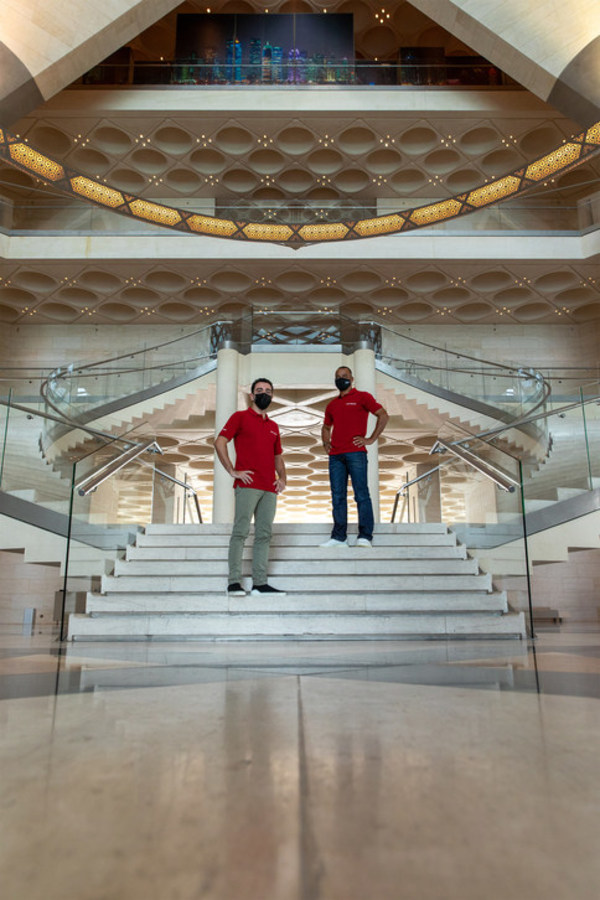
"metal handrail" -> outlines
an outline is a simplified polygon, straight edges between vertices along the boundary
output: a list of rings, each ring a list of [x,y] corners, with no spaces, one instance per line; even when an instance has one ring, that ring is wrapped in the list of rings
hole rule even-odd
[[[439,439],[433,446],[430,453],[435,452],[435,446],[444,444],[446,449],[448,449],[456,455],[455,448],[462,447],[463,443],[474,440],[480,440],[484,443],[492,443],[485,438],[500,436],[502,432],[510,430],[516,423],[512,423],[489,431],[471,435],[449,444]],[[396,515],[399,498],[404,496],[409,488],[442,468],[446,463],[442,463],[406,482],[396,492],[390,521],[393,523]],[[530,424],[540,419],[546,419],[556,415],[560,415],[583,404],[579,400],[519,420],[519,424]],[[583,405],[600,401],[600,394],[585,399]],[[514,459],[516,458],[506,450],[500,451]],[[519,487],[519,482],[515,480],[514,485]],[[501,472],[506,478],[508,473]]]
[[[188,483],[168,474],[157,468],[147,461],[142,459],[138,459],[139,463],[147,467],[152,468],[154,472],[163,478],[179,486],[183,487],[187,494],[191,494],[193,498],[199,520],[199,524],[203,524],[203,519],[197,493],[193,487]]]
[[[458,458],[474,468],[487,478],[495,483],[501,489],[508,492],[514,492],[515,488],[519,485],[518,479],[515,479],[499,467],[487,461],[483,461],[479,456],[468,449],[459,445],[450,444],[440,439],[438,439],[431,449],[429,454],[448,451]]]
[[[114,475],[131,462],[135,460],[152,469],[156,474],[165,479],[184,488],[186,495],[192,496],[198,517],[199,524],[203,524],[202,514],[197,493],[193,487],[186,482],[172,476],[155,467],[147,461],[139,458],[143,453],[150,451],[161,453],[163,452],[155,438],[143,444],[125,451],[115,458],[99,465],[96,469],[76,484],[75,488],[80,496],[86,496],[96,490],[99,485]]]
[[[0,405],[21,411],[31,416],[35,416],[62,424],[72,424],[63,417],[56,416],[18,404],[0,398]],[[130,440],[122,436],[117,436],[77,424],[76,428],[92,436],[105,439],[107,446],[112,443],[124,443],[133,449],[141,446],[138,442]],[[203,524],[200,505],[196,492],[189,484],[171,476],[139,458],[140,463],[149,466],[162,477],[182,487],[193,496],[200,524]],[[87,453],[75,462],[80,462],[91,454]],[[149,444],[156,443],[155,439]]]
[[[126,437],[117,436],[73,422],[64,416],[57,416],[0,398],[0,405],[23,412],[32,417],[35,416],[64,425],[70,425],[75,428],[93,436],[108,440],[107,443],[122,442],[132,446],[138,446],[137,442],[124,438]]]
[[[155,448],[154,452],[163,453],[155,438],[153,439],[141,445],[136,446],[122,452],[118,456],[111,460],[102,463],[75,485],[75,487],[80,496],[85,496],[97,489],[97,487],[143,453]]]
[[[391,517],[391,522],[393,523],[395,518],[400,496],[405,497],[407,489],[413,485],[430,476],[432,473],[441,469],[445,462],[444,462],[422,474],[404,483],[400,489],[396,492]]]

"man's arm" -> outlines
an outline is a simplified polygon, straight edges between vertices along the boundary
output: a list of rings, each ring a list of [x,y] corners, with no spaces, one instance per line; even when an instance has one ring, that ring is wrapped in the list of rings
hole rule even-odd
[[[249,470],[239,471],[235,470],[231,462],[228,452],[228,440],[223,435],[219,435],[215,441],[215,449],[220,462],[228,473],[236,480],[240,480],[244,484],[249,485],[252,481],[252,472]]]
[[[330,425],[323,424],[321,431],[321,437],[324,448],[328,454],[331,448],[331,438],[332,426]]]
[[[285,490],[287,478],[285,466],[282,455],[275,455],[275,468],[277,477],[276,482],[276,493],[280,493]]]
[[[389,420],[389,416],[386,410],[382,407],[372,414],[376,415],[377,421],[375,427],[370,437],[356,436],[353,439],[353,443],[358,447],[372,445],[383,431]]]

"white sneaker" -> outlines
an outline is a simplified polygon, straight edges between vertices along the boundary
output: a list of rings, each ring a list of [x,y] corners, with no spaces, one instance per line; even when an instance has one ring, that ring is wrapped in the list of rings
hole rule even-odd
[[[356,547],[365,548],[372,548],[372,542],[369,540],[365,538],[359,537],[361,538],[358,538],[355,544]]]
[[[319,546],[322,548],[339,548],[343,547],[346,548],[349,546],[346,540],[342,541],[332,538],[329,539],[329,540]]]

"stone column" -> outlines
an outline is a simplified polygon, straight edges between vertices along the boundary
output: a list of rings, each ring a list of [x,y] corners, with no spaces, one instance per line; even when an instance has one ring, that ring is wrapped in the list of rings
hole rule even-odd
[[[228,419],[237,409],[239,354],[238,350],[227,346],[218,351],[217,358],[215,431],[215,438]],[[234,505],[233,482],[231,477],[222,466],[215,454],[214,459],[213,498],[213,523],[233,523],[234,511]]]
[[[353,356],[353,372],[356,389],[367,391],[375,396],[376,392],[375,352],[366,344],[355,349]],[[368,481],[370,493],[372,500],[375,522],[380,522],[378,446],[377,442],[367,447],[368,457]],[[367,434],[371,433],[375,425],[375,416],[369,415],[367,430]]]

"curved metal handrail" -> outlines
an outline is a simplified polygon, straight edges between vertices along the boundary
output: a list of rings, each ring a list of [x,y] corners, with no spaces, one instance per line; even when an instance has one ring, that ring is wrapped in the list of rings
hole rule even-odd
[[[517,364],[508,364],[441,347],[376,321],[354,319],[337,310],[300,310],[279,312],[261,311],[259,321],[269,317],[285,321],[298,316],[329,319],[333,318],[357,330],[357,334],[366,329],[382,331],[408,342],[418,348],[442,354],[457,360],[457,365],[453,366],[426,362],[422,366],[433,372],[446,372],[466,375],[479,374],[496,378],[507,377],[536,381],[540,387],[539,397],[534,397],[534,404],[523,415],[529,415],[545,403],[551,392],[550,382],[538,370]],[[174,346],[206,334],[208,330],[216,330],[220,327],[238,327],[253,317],[251,313],[232,322],[219,320],[192,332],[131,352],[80,365],[71,364],[55,369],[42,383],[40,389],[42,396],[50,408],[65,417],[65,424],[77,424],[55,401],[50,395],[49,386],[53,379],[67,380],[72,377],[80,378],[128,375],[138,372],[162,370],[195,362],[201,357],[191,357],[172,363],[167,362],[149,365],[132,365],[106,369],[112,363],[133,361],[150,353]],[[468,364],[475,364],[481,368],[478,373],[472,372]],[[431,382],[423,381],[422,389],[430,391]],[[386,359],[393,363],[401,361],[387,354]],[[459,390],[454,392],[457,396],[470,397]],[[513,425],[519,425],[521,416],[512,420]]]
[[[496,438],[505,431],[515,427],[514,422],[489,431],[473,434],[450,443],[443,442],[448,449],[459,447],[473,440],[480,440],[484,443],[491,444],[487,438]],[[445,465],[447,461],[444,461],[412,479],[405,482],[396,492],[390,521],[394,522],[400,497],[404,497],[411,486],[427,478]],[[560,416],[572,409],[581,406],[581,399],[558,407],[552,410],[547,410],[542,413],[525,417],[520,424],[530,424],[542,419],[547,419],[554,416]],[[600,391],[594,396],[586,398],[583,405],[600,401]],[[507,450],[496,447],[501,452],[514,459],[518,458]],[[435,443],[430,453],[435,452]]]

